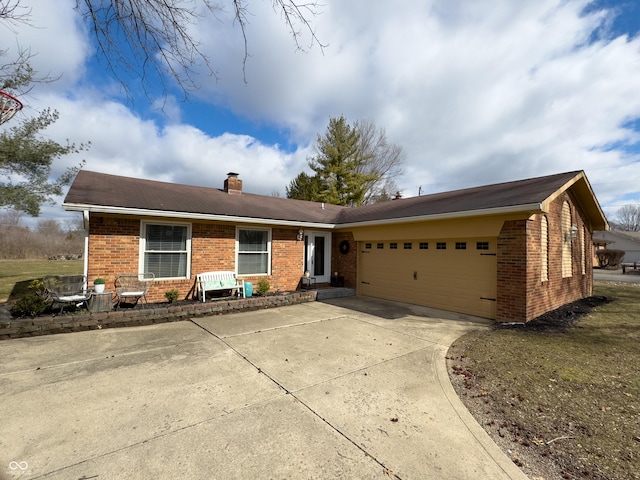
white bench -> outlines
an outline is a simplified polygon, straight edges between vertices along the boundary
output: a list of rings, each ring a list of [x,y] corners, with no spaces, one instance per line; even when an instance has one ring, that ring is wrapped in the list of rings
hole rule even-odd
[[[244,281],[245,280],[237,278],[235,272],[229,271],[216,271],[212,272],[206,272],[198,274],[196,280],[198,291],[198,297],[205,303],[206,291],[229,290],[237,290],[238,295],[242,292],[242,297],[245,298]]]

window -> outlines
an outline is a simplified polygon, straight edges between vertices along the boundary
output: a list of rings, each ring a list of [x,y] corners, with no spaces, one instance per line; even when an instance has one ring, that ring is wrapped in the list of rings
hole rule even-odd
[[[548,220],[546,216],[543,216],[541,220],[541,231],[540,246],[541,256],[540,255],[541,262],[541,281],[543,282],[548,281],[548,256],[549,248],[548,225]]]
[[[446,248],[446,242],[437,242],[436,247],[437,250],[445,250]]]
[[[384,247],[384,243],[377,243],[377,249],[383,249]]]
[[[142,253],[140,266],[142,271],[154,273],[156,279],[171,278],[189,278],[190,272],[191,224],[168,223],[158,224],[142,222],[140,226],[142,230],[140,240]]]
[[[479,250],[489,250],[489,242],[485,242],[477,242],[476,245],[476,249]]]
[[[562,277],[564,278],[572,276],[572,255],[571,212],[569,204],[566,200],[562,206],[561,218],[562,242]]]
[[[458,250],[466,250],[466,242],[456,242],[455,249]]]
[[[586,237],[585,232],[585,228],[583,227],[580,231],[580,235],[581,261],[581,274],[584,275],[586,274],[586,250],[585,239]]]
[[[424,249],[424,250],[428,249],[428,242],[420,242],[419,247],[419,249]]]
[[[370,243],[366,243],[365,246],[366,249],[370,249],[372,248],[372,244]]]
[[[404,249],[412,249],[412,243],[408,242],[405,242],[404,245]]]
[[[391,242],[389,248],[392,249],[397,249],[397,243],[393,242],[392,244]]]
[[[270,273],[271,237],[271,229],[253,229],[237,228],[237,275],[244,275],[262,274],[267,275]]]

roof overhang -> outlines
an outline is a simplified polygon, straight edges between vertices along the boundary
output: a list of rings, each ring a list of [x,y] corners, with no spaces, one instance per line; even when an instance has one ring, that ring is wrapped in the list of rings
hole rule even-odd
[[[602,230],[609,230],[609,225],[589,182],[584,172],[581,172],[567,182],[552,195],[547,198],[543,203],[544,212],[548,212],[550,204],[554,200],[563,192],[570,189],[574,194],[576,200],[587,216],[591,226],[591,231]]]
[[[532,214],[542,212],[542,205],[538,203],[527,204],[504,207],[491,208],[479,210],[473,210],[426,215],[385,219],[360,222],[345,223],[336,225],[337,228],[350,228],[408,223],[430,221],[435,221],[459,219],[464,218],[484,216],[507,215],[522,214],[527,217]]]
[[[332,229],[336,227],[336,224],[306,222],[276,219],[220,215],[158,210],[131,208],[127,207],[101,206],[82,204],[63,203],[62,207],[68,211],[76,211],[94,213],[101,213],[152,217],[175,218],[186,220],[197,220],[220,221],[247,224],[275,225],[308,228],[317,228]]]

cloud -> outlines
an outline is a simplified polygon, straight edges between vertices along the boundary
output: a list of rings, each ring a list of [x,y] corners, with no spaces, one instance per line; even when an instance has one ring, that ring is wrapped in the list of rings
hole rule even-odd
[[[92,140],[91,150],[85,154],[87,168],[112,173],[219,187],[229,170],[242,173],[245,191],[267,194],[280,191],[306,166],[306,158],[317,133],[323,133],[330,117],[344,115],[350,121],[367,118],[386,130],[389,140],[402,146],[407,154],[406,173],[398,182],[405,196],[439,191],[584,168],[601,203],[612,212],[621,203],[640,196],[639,140],[634,121],[640,117],[640,36],[623,35],[611,30],[616,11],[597,8],[588,0],[545,0],[453,2],[449,0],[374,2],[363,0],[323,2],[322,13],[311,21],[324,47],[298,52],[279,14],[273,12],[271,2],[251,2],[247,28],[249,55],[243,80],[243,44],[238,25],[225,13],[190,27],[219,73],[218,80],[203,74],[198,78],[201,87],[190,103],[180,103],[168,96],[165,118],[139,100],[133,106],[115,95],[119,91],[91,89],[91,81],[98,73],[90,63],[90,40],[69,0],[63,6],[32,2],[43,30],[21,29],[19,37],[42,53],[38,67],[63,74],[64,82],[38,87],[35,107],[49,105],[61,111],[61,117],[49,134],[79,142]],[[234,128],[212,123],[204,113],[193,125],[183,123],[196,106],[204,112],[224,109],[237,116]],[[243,123],[272,129],[290,149],[237,130]],[[56,166],[56,171],[79,160],[72,157]],[[0,39],[7,45],[8,32],[0,32]],[[308,34],[300,44],[309,45]]]

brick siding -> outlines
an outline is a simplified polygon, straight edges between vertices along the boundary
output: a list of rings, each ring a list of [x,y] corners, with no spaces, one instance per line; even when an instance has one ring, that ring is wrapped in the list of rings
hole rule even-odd
[[[137,273],[139,268],[140,218],[130,218],[107,214],[101,215],[91,214],[90,221],[88,280],[90,285],[98,275],[106,279],[107,290],[112,289],[117,275],[124,273]],[[236,225],[210,222],[202,223],[193,222],[192,227],[191,270],[191,279],[177,280],[156,280],[147,294],[148,302],[162,302],[166,300],[164,294],[169,290],[175,289],[179,291],[181,299],[191,298],[195,291],[195,282],[196,274],[201,272],[226,270],[235,271],[235,243]],[[293,291],[298,288],[303,271],[304,242],[296,240],[298,229],[276,227],[272,229],[272,268],[271,275],[243,276],[245,280],[253,283],[255,289],[260,280],[265,279],[270,283],[270,292],[283,291]],[[153,219],[161,223],[163,219]]]
[[[344,286],[348,288],[356,288],[357,282],[357,251],[356,244],[352,232],[334,232],[332,235],[332,270],[331,274],[338,272],[339,275],[344,277]],[[349,242],[349,252],[346,254],[340,252],[340,244],[345,240]]]
[[[527,220],[506,221],[498,238],[498,273],[497,321],[506,322],[514,321],[519,322],[528,321],[563,305],[591,295],[593,278],[591,248],[592,237],[590,228],[585,223],[584,217],[570,193],[565,192],[553,201],[547,214],[549,247],[548,256],[548,281],[541,281],[541,223],[543,215],[535,215]],[[568,201],[571,211],[571,224],[584,231],[585,253],[585,274],[582,273],[582,261],[581,234],[572,243],[572,275],[566,278],[562,278],[562,248],[564,237],[561,226],[561,214],[564,201]]]

